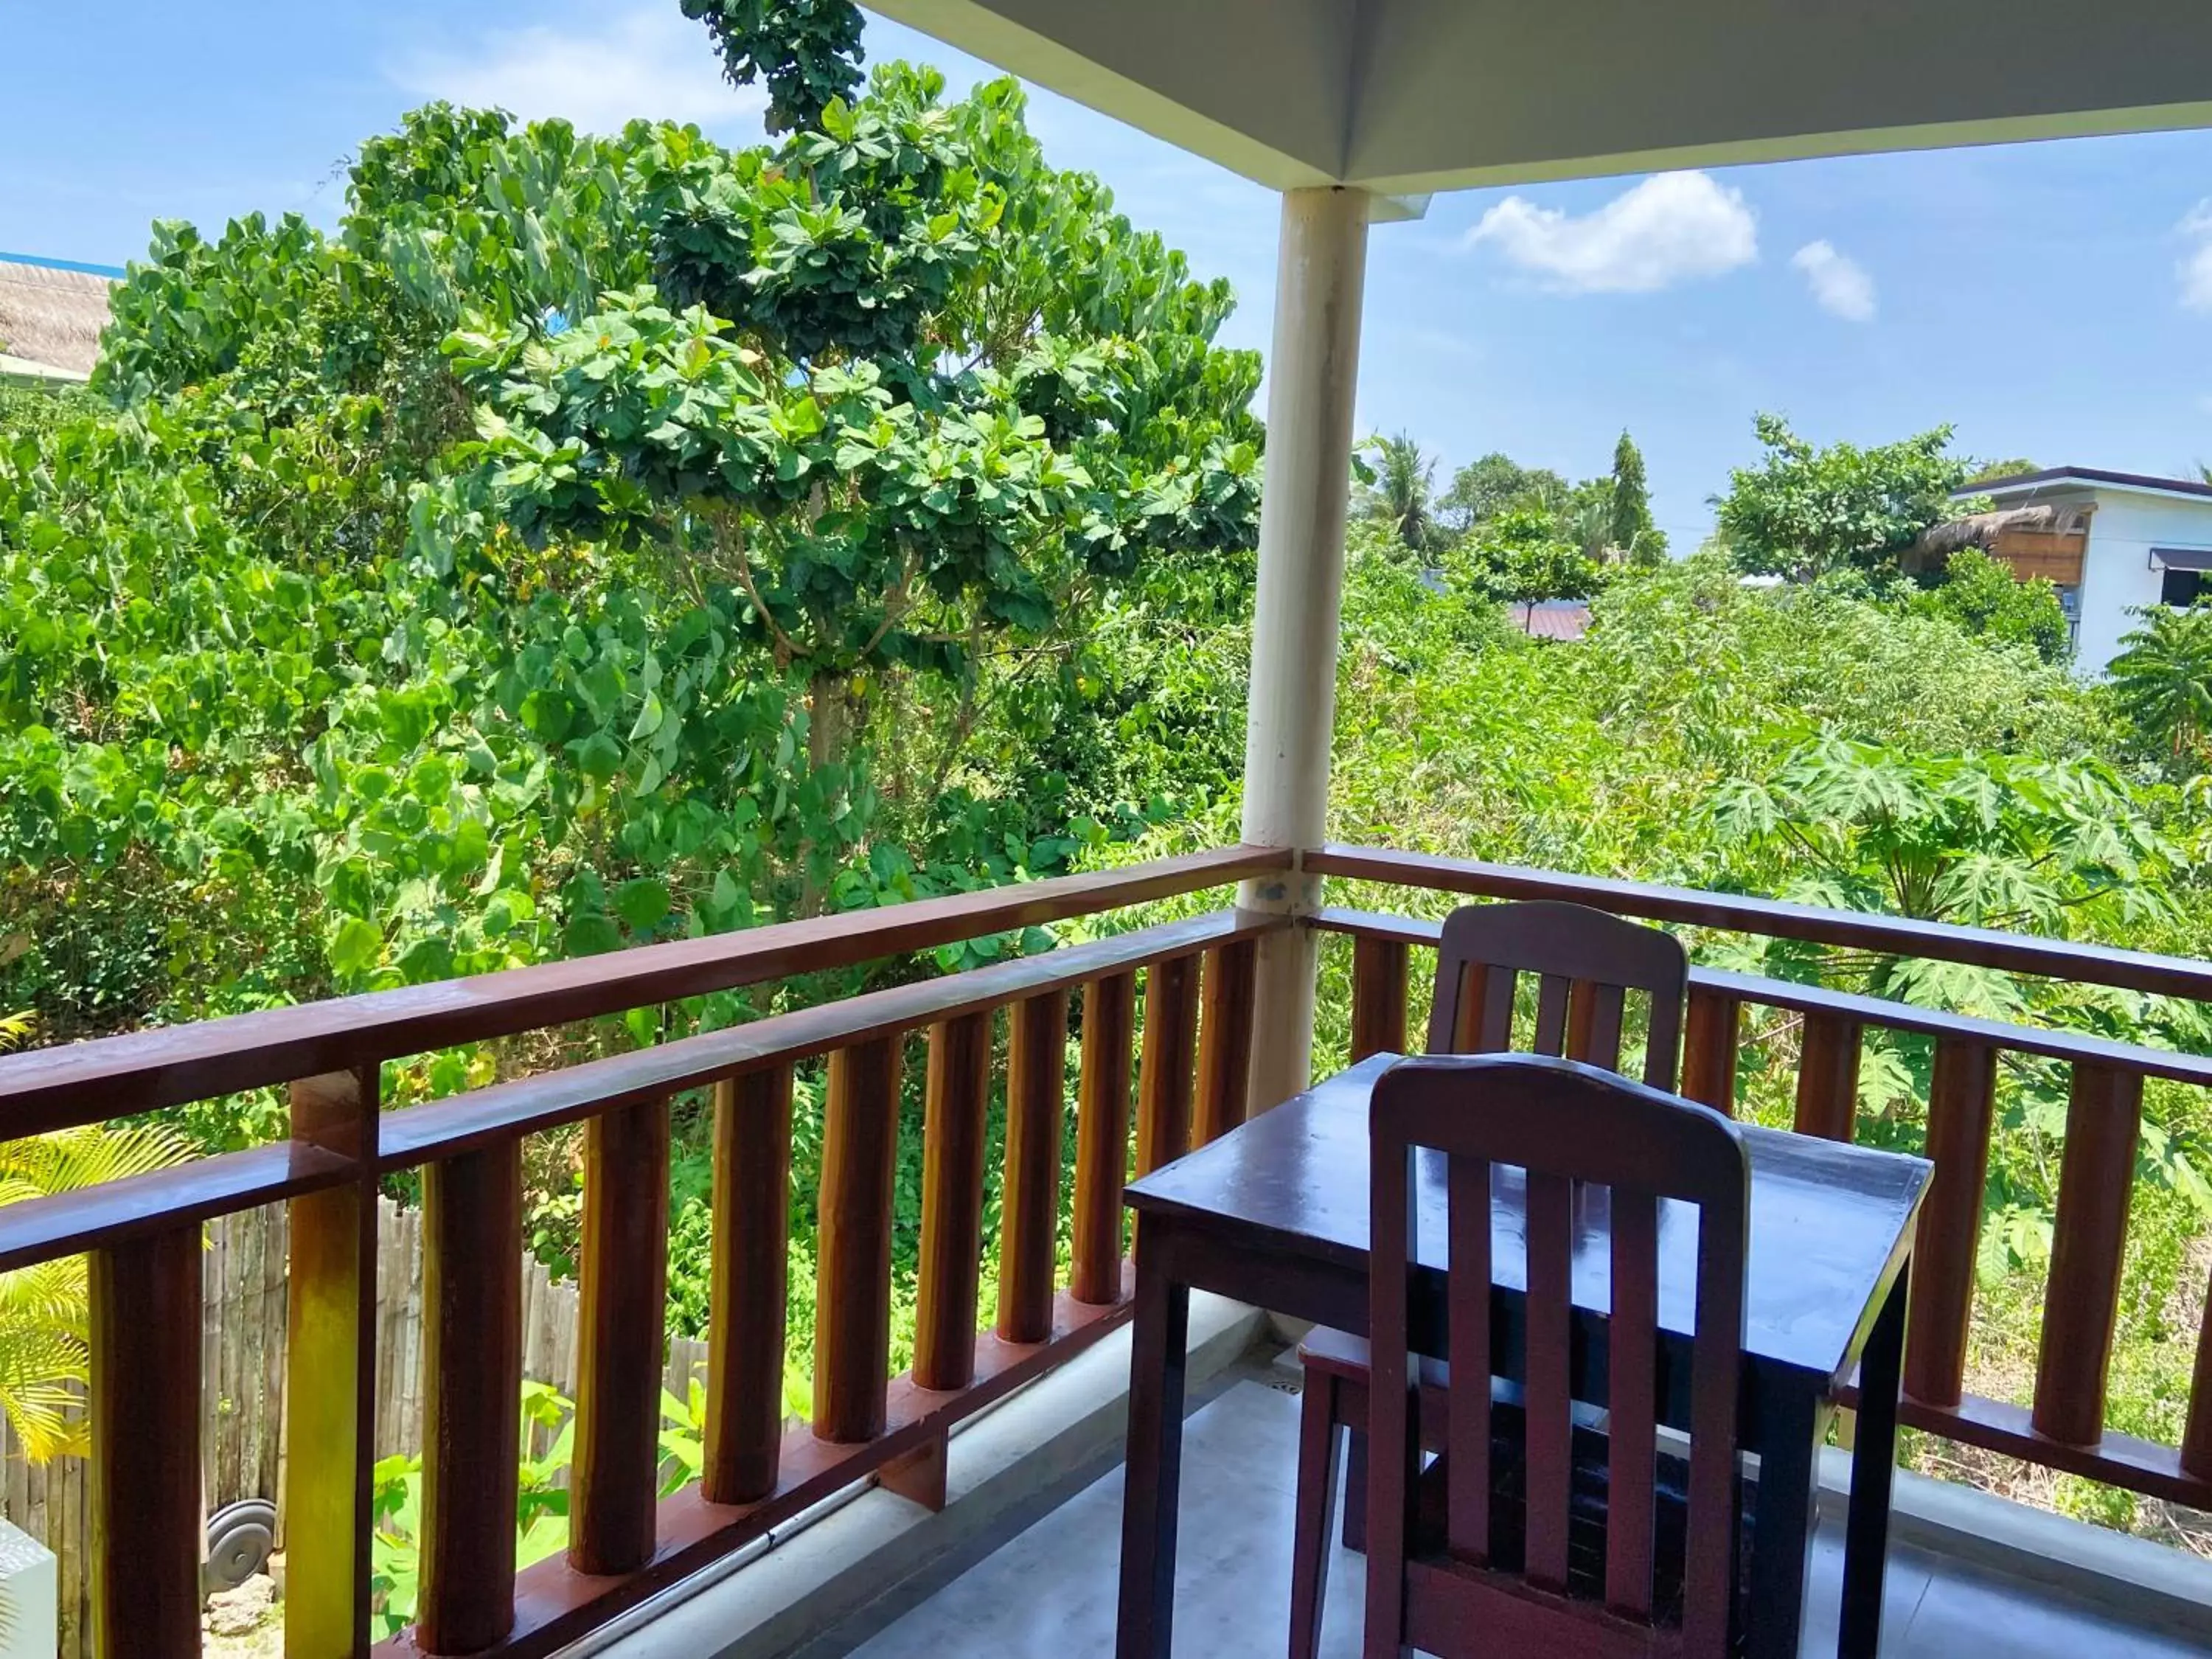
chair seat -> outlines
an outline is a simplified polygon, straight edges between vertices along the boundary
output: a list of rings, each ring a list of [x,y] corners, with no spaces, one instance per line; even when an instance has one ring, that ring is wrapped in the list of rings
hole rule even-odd
[[[1368,1340],[1331,1328],[1316,1325],[1298,1347],[1301,1363],[1308,1373],[1327,1376],[1365,1388],[1371,1380],[1371,1352]],[[1449,1380],[1449,1367],[1443,1361],[1425,1357],[1421,1359],[1420,1382],[1425,1389],[1442,1389]]]

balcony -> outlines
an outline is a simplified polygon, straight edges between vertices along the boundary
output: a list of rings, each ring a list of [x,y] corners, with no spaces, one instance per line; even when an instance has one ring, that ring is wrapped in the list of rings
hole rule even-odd
[[[945,1505],[953,1431],[1115,1336],[1129,1315],[1121,1186],[1242,1121],[1267,1032],[1255,1030],[1262,943],[1303,932],[1349,957],[1349,1055],[1406,1048],[1416,967],[1437,924],[1381,910],[1328,908],[1302,917],[1202,907],[1233,882],[1282,880],[1291,853],[1243,846],[1134,866],[46,1050],[0,1060],[0,1105],[18,1135],[272,1085],[289,1087],[289,1140],[0,1211],[0,1268],[93,1254],[92,1609],[102,1653],[191,1653],[199,1642],[201,1229],[210,1218],[273,1203],[289,1209],[286,1651],[297,1655],[367,1651],[372,1623],[370,1386],[380,1364],[374,1316],[379,1183],[418,1170],[424,1200],[423,1475],[416,1624],[376,1652],[552,1654],[870,1482],[933,1510]],[[1931,1436],[2195,1510],[2212,1509],[2212,1323],[2196,1334],[2195,1384],[2172,1445],[2112,1431],[2105,1407],[2145,1079],[2212,1085],[2212,1060],[1736,973],[1694,972],[1683,1091],[1732,1111],[1747,1009],[1784,1010],[1802,1020],[1794,1118],[1802,1133],[1850,1138],[1863,1038],[1875,1030],[1924,1036],[1936,1055],[1924,1149],[1937,1171],[1922,1223],[1909,1324],[1904,1420]],[[2212,998],[2212,967],[2190,961],[1746,898],[1332,845],[1304,855],[1302,870],[1433,914],[1456,899],[1552,896],[1709,933],[1784,939],[2186,998]],[[1081,917],[1087,941],[959,973],[918,974],[889,988],[392,1110],[379,1109],[383,1062],[738,986],[760,986]],[[587,1125],[574,1450],[567,1553],[516,1571],[521,1141],[535,1131]],[[2055,1060],[2071,1079],[2038,1370],[2023,1401],[1978,1399],[1965,1389],[1999,1055]],[[657,1498],[671,1098],[711,1091],[715,1123],[714,1289],[701,1481]],[[1086,1516],[1113,1507],[1110,1477],[866,1650],[887,1654],[1000,1575],[1021,1587],[1042,1628],[1097,1614],[1115,1552]],[[1220,1432],[1258,1437],[1187,1500],[1238,1512],[1237,1584],[1192,1592],[1232,1595],[1269,1647],[1289,1456],[1273,1436],[1282,1407],[1242,1394]],[[789,1428],[782,1414],[793,1072],[819,1062],[825,1079],[811,1422]],[[908,1040],[927,1042],[926,1145],[914,1366],[891,1378],[891,1243],[900,1072]],[[1921,1552],[1899,1576],[1925,1593],[1889,1634],[1903,1653],[1971,1594],[1998,1594],[2046,1635],[2074,1616]],[[995,1237],[983,1237],[983,1159],[995,1066],[1005,1066],[1005,1195]],[[1042,1547],[1060,1565],[1051,1577],[1005,1567]],[[1081,1054],[1072,1091],[1062,1064],[1073,1029]]]

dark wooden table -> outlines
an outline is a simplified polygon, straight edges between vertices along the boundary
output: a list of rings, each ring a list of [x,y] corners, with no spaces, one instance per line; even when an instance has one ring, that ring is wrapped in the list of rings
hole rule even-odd
[[[1933,1170],[1922,1159],[1747,1127],[1753,1170],[1741,1445],[1761,1458],[1750,1571],[1749,1652],[1796,1659],[1809,1546],[1815,1466],[1841,1385],[1860,1372],[1839,1652],[1851,1659],[1875,1654],[1879,1627],[1910,1255],[1917,1211]],[[1368,1331],[1369,1094],[1395,1055],[1376,1055],[1131,1185],[1126,1200],[1139,1218],[1118,1638],[1121,1659],[1164,1659],[1170,1653],[1188,1296],[1194,1287],[1359,1334]],[[1590,1193],[1580,1217],[1573,1268],[1577,1397],[1601,1400],[1604,1315],[1609,1305],[1609,1227],[1603,1193]],[[1662,1206],[1658,1315],[1670,1360],[1686,1360],[1692,1304],[1695,1218]],[[1441,1167],[1421,1168],[1419,1260],[1428,1285],[1416,1291],[1415,1341],[1425,1353],[1443,1355],[1444,1197]],[[1497,1348],[1502,1375],[1519,1376],[1523,1222],[1503,1171],[1494,1205],[1493,1267],[1506,1326]],[[1686,1400],[1669,1400],[1664,1417],[1678,1423]],[[1662,1370],[1686,1379],[1686,1363],[1668,1363]]]

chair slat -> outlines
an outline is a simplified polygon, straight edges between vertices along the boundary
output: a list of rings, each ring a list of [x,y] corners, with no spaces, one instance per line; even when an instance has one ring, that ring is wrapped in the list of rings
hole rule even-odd
[[[1418,1370],[1408,1353],[1410,1266],[1418,1257],[1416,1212],[1409,1200],[1414,1152],[1403,1140],[1388,1151],[1379,1147],[1370,1164],[1370,1341],[1372,1371],[1368,1425],[1371,1453],[1368,1464],[1367,1546],[1370,1561],[1403,1562],[1409,1547],[1421,1452],[1418,1428]],[[1406,1609],[1401,1583],[1389,1572],[1370,1571],[1365,1595],[1365,1651],[1370,1655],[1396,1655],[1403,1646]]]
[[[1447,1536],[1452,1553],[1476,1564],[1487,1564],[1492,1550],[1490,1526],[1492,1417],[1492,1250],[1491,1164],[1485,1159],[1454,1156],[1448,1164],[1448,1241],[1449,1260],[1448,1364],[1456,1384],[1447,1392],[1447,1440],[1455,1449],[1447,1467]]]
[[[1611,1295],[1608,1326],[1608,1486],[1606,1599],[1614,1609],[1634,1617],[1649,1618],[1653,1604],[1654,1486],[1656,1468],[1657,1206],[1651,1194],[1617,1187],[1611,1189]]]
[[[1611,1071],[1620,1070],[1625,1003],[1624,988],[1600,981],[1584,981],[1577,982],[1570,1007],[1570,1037],[1567,1052],[1570,1058]]]
[[[1535,1024],[1528,1051],[1538,1054],[1558,1057],[1565,1054],[1568,1006],[1572,981],[1562,975],[1540,975]]]
[[[1684,1659],[1722,1659],[1729,1652],[1739,1533],[1736,1518],[1738,1394],[1744,1318],[1744,1271],[1747,1204],[1740,1192],[1731,1204],[1708,1202],[1700,1207],[1696,1325],[1692,1358],[1692,1446],[1686,1546]]]
[[[1526,1379],[1527,1575],[1534,1583],[1563,1592],[1566,1584],[1571,1465],[1571,1278],[1572,1256],[1573,1193],[1570,1180],[1531,1170],[1527,1177],[1527,1359]]]

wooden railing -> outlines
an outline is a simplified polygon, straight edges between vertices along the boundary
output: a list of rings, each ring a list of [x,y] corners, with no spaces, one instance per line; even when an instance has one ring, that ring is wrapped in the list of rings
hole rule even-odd
[[[273,1085],[289,1087],[289,1140],[0,1210],[0,1270],[87,1252],[92,1259],[94,1638],[101,1655],[187,1655],[199,1650],[200,1224],[214,1216],[279,1201],[289,1205],[286,1651],[295,1656],[370,1650],[375,1194],[385,1176],[419,1170],[425,1207],[424,1460],[416,1625],[378,1652],[547,1654],[862,1477],[941,1503],[946,1435],[955,1424],[1076,1352],[1127,1317],[1120,1195],[1130,1156],[1132,1073],[1138,1083],[1135,1164],[1145,1170],[1243,1119],[1256,939],[1282,919],[1224,911],[871,993],[386,1113],[378,1097],[383,1062],[687,996],[865,963],[1284,872],[1288,853],[1237,848],[1136,866],[143,1033],[0,1060],[0,1135],[18,1136]],[[586,1148],[577,1402],[568,1553],[516,1571],[522,1138],[580,1121]],[[672,1096],[713,1090],[714,1231],[703,1480],[657,1499]],[[787,1433],[782,1410],[793,1066],[826,1057],[811,1425]],[[892,1239],[901,1058],[907,1036],[928,1034],[919,1311],[912,1372],[890,1378]],[[1007,1010],[1007,1128],[995,1324],[979,1334],[986,1132],[995,1015]],[[1072,996],[1082,997],[1073,1274],[1055,1294],[1064,1054]],[[1132,1057],[1138,977],[1146,981],[1141,1055]]]
[[[289,1205],[286,1651],[319,1657],[369,1650],[376,1191],[388,1175],[419,1170],[424,1194],[424,1474],[416,1625],[379,1652],[547,1654],[863,1477],[941,1503],[949,1430],[1100,1337],[1127,1317],[1122,1182],[1240,1121],[1250,1069],[1257,939],[1283,919],[1224,910],[792,1012],[389,1112],[379,1109],[384,1062],[708,992],[857,964],[1288,872],[1288,852],[1238,847],[1158,863],[125,1036],[0,1060],[0,1136],[95,1121],[251,1088],[289,1088],[289,1140],[70,1194],[0,1206],[0,1269],[91,1253],[95,1643],[103,1655],[198,1651],[200,1223],[274,1201]],[[2145,1078],[2212,1086],[2212,1060],[1742,975],[1698,970],[1688,1012],[1684,1091],[1733,1110],[1744,1008],[1787,1009],[1803,1018],[1796,1121],[1807,1133],[1850,1135],[1861,1043],[1870,1029],[1932,1037],[1936,1066],[1926,1149],[1938,1167],[1919,1245],[1907,1359],[1907,1421],[1957,1439],[2196,1507],[2212,1507],[2212,1328],[2201,1337],[2185,1435],[2172,1448],[2107,1431],[2104,1403]],[[1323,876],[1482,897],[1565,897],[1626,915],[2212,1000],[2212,965],[2058,941],[1368,849],[1328,847],[1302,860]],[[532,1133],[582,1122],[586,1164],[569,1550],[518,1573],[515,1552],[520,1143]],[[2072,1086],[2039,1380],[2028,1410],[1966,1395],[1966,1347],[2000,1054],[2041,1055],[2071,1066]],[[712,1091],[714,1236],[703,1480],[669,1498],[656,1498],[672,1097]],[[825,1059],[811,1423],[787,1432],[782,1417],[793,1066]],[[1352,938],[1354,1054],[1407,1047],[1411,952],[1434,945],[1436,923],[1330,909],[1310,923]],[[918,1301],[912,1370],[890,1378],[894,1180],[902,1055],[915,1033],[927,1037]],[[1006,1011],[1006,1158],[995,1310],[980,1307],[987,1113],[999,1011]],[[1062,1196],[1062,1064],[1076,997],[1082,1037],[1072,1191]],[[1069,1281],[1055,1286],[1054,1239],[1063,1202],[1072,1214]]]
[[[1729,1113],[1737,1109],[1737,1061],[1747,1006],[1789,1011],[1802,1018],[1794,1121],[1799,1132],[1848,1139],[1854,1132],[1862,1043],[1869,1030],[1913,1033],[1932,1039],[1934,1060],[1924,1152],[1936,1165],[1916,1253],[1905,1364],[1904,1421],[1957,1441],[2194,1508],[2212,1508],[2212,1307],[2198,1334],[2192,1388],[2181,1443],[2171,1447],[2108,1430],[2105,1410],[2147,1078],[2212,1087],[2212,1060],[2080,1034],[1944,1013],[1898,1002],[1745,974],[1692,969],[1681,1092]],[[1334,845],[1304,857],[1304,868],[1334,877],[1480,897],[1563,899],[1644,918],[2212,1001],[2212,964],[2162,956],[1706,892]],[[2069,1068],[2071,1082],[2033,1405],[2025,1408],[1966,1393],[1966,1358],[2000,1058],[2007,1054],[2055,1060]],[[1406,1047],[1409,950],[1435,945],[1439,923],[1346,909],[1325,909],[1311,924],[1353,937],[1352,1056]]]

